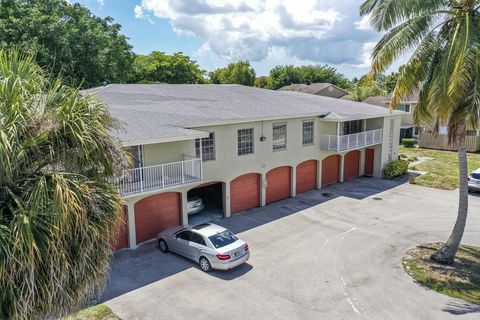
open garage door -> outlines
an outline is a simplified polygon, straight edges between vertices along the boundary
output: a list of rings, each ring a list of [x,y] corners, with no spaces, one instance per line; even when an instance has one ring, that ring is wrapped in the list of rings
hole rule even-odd
[[[337,183],[339,180],[340,159],[340,155],[332,155],[322,160],[322,186],[325,186],[330,184]]]
[[[210,182],[196,187],[188,191],[188,224],[195,225],[205,223],[223,217],[223,182]]]
[[[256,173],[250,173],[238,177],[231,181],[230,189],[231,207],[231,212],[232,214],[240,212],[260,206],[260,175]]]
[[[317,188],[317,160],[310,160],[301,163],[297,166],[296,171],[296,194],[300,194]]]
[[[176,192],[168,192],[150,196],[139,201],[134,205],[135,209],[135,215],[136,237],[137,244],[155,238],[159,232],[169,227],[176,226],[181,224],[181,194]]]
[[[344,181],[359,176],[360,156],[360,151],[356,150],[348,153],[344,156]]]
[[[127,207],[123,205],[122,210],[122,219],[123,219],[120,225],[119,224],[119,228],[117,236],[116,241],[113,247],[115,251],[121,249],[129,247],[128,246],[128,222]]]
[[[267,181],[266,196],[266,202],[267,204],[284,199],[291,197],[291,168],[288,166],[284,166],[273,169],[268,172],[266,176]]]

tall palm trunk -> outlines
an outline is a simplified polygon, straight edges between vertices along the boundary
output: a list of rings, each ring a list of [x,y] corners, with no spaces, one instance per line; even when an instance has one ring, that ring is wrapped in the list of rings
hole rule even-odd
[[[459,200],[457,220],[450,236],[446,243],[436,252],[432,254],[431,259],[442,264],[451,264],[454,262],[454,258],[459,246],[464,233],[468,210],[468,173],[467,158],[465,140],[465,134],[463,134],[459,139],[458,157],[459,163]]]

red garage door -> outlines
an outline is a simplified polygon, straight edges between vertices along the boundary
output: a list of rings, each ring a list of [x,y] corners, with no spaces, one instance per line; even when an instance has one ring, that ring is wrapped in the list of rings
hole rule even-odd
[[[231,211],[232,213],[236,213],[260,206],[260,175],[255,173],[250,173],[238,177],[233,180],[230,185]]]
[[[291,168],[288,166],[284,166],[273,169],[268,172],[266,176],[267,181],[266,196],[266,202],[267,204],[284,199],[291,197]]]
[[[354,177],[358,177],[359,175],[359,167],[360,155],[360,151],[356,150],[348,153],[344,156],[344,181],[345,181]]]
[[[141,200],[135,204],[136,241],[139,243],[155,238],[159,232],[168,227],[180,225],[181,209],[181,198],[180,193],[174,192],[169,192],[153,195]]]
[[[322,186],[325,186],[333,183],[337,183],[339,180],[340,156],[338,155],[332,155],[322,160]]]
[[[128,222],[127,207],[123,205],[122,212],[122,221],[120,225],[119,224],[119,228],[115,244],[113,245],[114,250],[117,250],[128,247]]]
[[[310,160],[302,163],[297,166],[296,171],[296,193],[299,194],[312,190],[316,189],[317,185],[317,160]]]

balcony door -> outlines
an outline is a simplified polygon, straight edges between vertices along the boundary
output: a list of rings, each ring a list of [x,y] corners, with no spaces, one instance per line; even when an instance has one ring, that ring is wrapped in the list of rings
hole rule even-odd
[[[351,121],[343,122],[343,127],[342,134],[344,135],[348,135],[358,133],[363,131],[363,120],[355,120]]]

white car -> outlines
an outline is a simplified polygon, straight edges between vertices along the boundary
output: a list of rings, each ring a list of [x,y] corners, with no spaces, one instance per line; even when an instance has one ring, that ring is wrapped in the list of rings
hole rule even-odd
[[[192,215],[200,212],[203,211],[205,207],[202,199],[198,196],[188,197],[188,215]]]
[[[480,168],[472,172],[468,179],[468,189],[469,191],[474,190],[480,191]]]
[[[205,223],[196,226],[178,227],[173,227],[160,232],[157,237],[158,244],[161,251],[165,253],[171,251],[181,255],[198,263],[203,271],[209,272],[213,269],[222,270],[228,270],[236,267],[246,262],[250,256],[249,246],[243,241],[238,238],[230,231],[220,226],[210,223]]]

